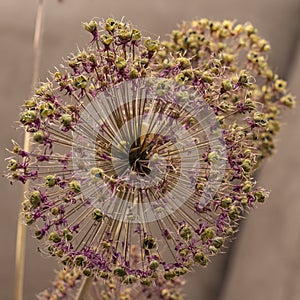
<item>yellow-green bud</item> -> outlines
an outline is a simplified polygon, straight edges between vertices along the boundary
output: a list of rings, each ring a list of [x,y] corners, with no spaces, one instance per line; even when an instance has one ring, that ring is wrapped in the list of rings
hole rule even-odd
[[[36,132],[35,132],[33,136],[33,140],[38,143],[42,144],[44,142],[45,136],[44,132],[40,130]]]
[[[133,275],[129,275],[124,279],[124,283],[127,284],[132,284],[136,282],[137,278]]]
[[[190,227],[186,226],[182,226],[184,227],[180,228],[179,233],[181,237],[185,240],[187,240],[191,239],[192,235],[192,231]]]
[[[100,168],[94,167],[90,169],[90,176],[92,179],[97,180],[102,179],[104,174],[103,170]]]
[[[232,203],[232,199],[230,197],[226,197],[222,199],[221,202],[221,206],[224,208],[228,208],[230,204],[231,205]]]
[[[47,175],[45,179],[46,181],[45,180],[45,185],[49,187],[50,188],[55,186],[56,184],[56,176],[52,175]]]
[[[149,267],[151,270],[154,270],[158,268],[159,266],[159,262],[156,260],[154,260],[150,262]]]
[[[18,162],[14,159],[10,159],[8,162],[7,169],[11,171],[16,171],[18,167]]]
[[[82,255],[77,255],[74,260],[75,265],[83,267],[86,266],[86,257]]]
[[[27,124],[34,122],[36,120],[37,116],[36,112],[32,110],[29,110],[23,113],[22,114],[20,120],[21,123],[26,125]]]
[[[159,45],[158,41],[152,41],[151,39],[147,39],[145,42],[145,45],[148,51],[150,52],[154,52],[159,50]]]
[[[225,91],[229,91],[232,90],[232,83],[228,80],[223,80],[222,83],[222,87]]]
[[[87,268],[83,270],[83,274],[88,277],[90,277],[92,273],[92,270],[89,268]]]
[[[92,216],[93,220],[97,221],[98,222],[102,222],[104,215],[101,211],[101,210],[97,208],[93,210]]]
[[[231,205],[229,209],[228,216],[229,214],[230,219],[232,219],[234,221],[238,219],[239,217],[239,212],[238,208],[234,205]]]
[[[143,243],[143,248],[149,250],[156,248],[156,242],[154,238],[155,237],[149,236],[148,236],[144,238]]]
[[[48,238],[49,240],[54,242],[55,243],[59,243],[61,240],[61,238],[59,234],[57,234],[59,233],[55,231],[50,233]]]
[[[81,185],[80,185],[79,181],[76,180],[72,180],[69,184],[69,185],[71,189],[74,193],[80,193],[81,189]]]
[[[220,237],[215,237],[212,242],[214,247],[219,248],[223,245],[224,241],[224,238]]]
[[[73,239],[73,235],[69,229],[67,228],[66,227],[63,231],[63,235],[64,237],[67,241],[71,241]]]
[[[194,261],[197,263],[198,263],[203,266],[206,266],[208,262],[208,258],[205,256],[203,252],[199,251],[200,252],[195,253],[194,257]]]
[[[36,208],[40,205],[41,199],[41,195],[39,191],[35,191],[31,192],[31,193],[29,197],[29,200],[31,204],[34,207],[32,208]]]
[[[133,41],[137,41],[141,39],[141,32],[139,30],[135,29],[133,29],[131,33],[132,37],[131,40]]]
[[[87,77],[83,75],[80,75],[74,78],[74,85],[76,88],[80,88],[83,89],[87,86],[88,82],[88,81]]]
[[[66,127],[70,126],[72,122],[72,116],[69,114],[62,114],[60,118],[60,123]]]
[[[118,70],[122,70],[126,67],[127,63],[125,59],[122,57],[118,57],[115,61],[116,66]]]
[[[92,33],[96,30],[97,30],[98,25],[96,21],[92,20],[88,23],[87,22],[83,23],[83,25],[84,29],[89,32]]]
[[[127,275],[127,273],[125,269],[126,268],[120,267],[116,267],[114,270],[114,274],[118,276],[123,277],[126,275]]]
[[[106,30],[111,32],[115,30],[115,29],[118,25],[118,24],[114,19],[110,18],[106,20],[105,24],[105,28]]]
[[[56,206],[51,208],[51,213],[55,216],[59,214],[59,208]]]
[[[29,213],[25,213],[24,218],[26,224],[29,225],[33,224],[34,223],[34,219],[32,215]]]

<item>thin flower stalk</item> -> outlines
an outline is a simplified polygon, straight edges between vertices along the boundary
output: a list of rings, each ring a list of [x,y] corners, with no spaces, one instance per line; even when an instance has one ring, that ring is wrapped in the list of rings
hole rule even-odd
[[[18,217],[17,231],[16,244],[15,272],[15,300],[23,300],[23,295],[24,274],[26,243],[26,227],[21,213]],[[36,18],[34,37],[33,44],[34,58],[32,80],[32,89],[37,81],[39,72],[40,58],[40,52],[41,36],[43,17],[43,0],[40,0],[39,3]],[[24,143],[23,147],[24,151],[29,152],[30,150],[30,134],[27,132],[25,132],[24,139]],[[29,182],[24,184],[23,189],[23,193],[27,192],[29,188]],[[22,207],[20,210],[22,211]]]

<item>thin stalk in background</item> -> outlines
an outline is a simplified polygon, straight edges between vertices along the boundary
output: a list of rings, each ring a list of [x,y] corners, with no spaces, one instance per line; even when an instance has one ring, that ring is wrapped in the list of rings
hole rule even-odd
[[[15,300],[23,300],[23,289],[24,281],[25,263],[26,241],[26,226],[24,225],[22,217],[20,212],[18,219],[17,229],[16,246],[15,269]],[[36,15],[34,35],[33,46],[33,54],[34,58],[33,63],[33,69],[31,86],[31,90],[33,90],[39,76],[39,75],[41,44],[42,29],[44,10],[44,0],[39,0],[38,7]],[[30,150],[29,132],[25,132],[24,139],[24,149],[28,153]],[[22,193],[22,197],[29,187],[29,183],[27,182],[23,185]]]
[[[94,279],[93,277],[85,277],[83,280],[83,281],[77,295],[76,296],[75,300],[88,300],[88,293],[91,285]]]

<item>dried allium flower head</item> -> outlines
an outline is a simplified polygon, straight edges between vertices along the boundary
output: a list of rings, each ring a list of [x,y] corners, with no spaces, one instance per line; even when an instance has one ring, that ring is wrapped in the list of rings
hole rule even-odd
[[[151,299],[155,300],[159,299],[164,300],[183,300],[182,286],[186,283],[182,280],[176,279],[168,280],[161,278],[154,279],[154,285],[141,285],[131,282],[132,277],[128,276],[125,281],[125,285],[121,285],[119,281],[115,278],[111,278],[107,280],[100,278],[94,278],[92,282],[87,286],[87,290],[84,296],[87,299],[119,299],[123,300],[136,299]],[[78,268],[69,268],[67,267],[58,272],[55,279],[52,283],[52,287],[42,292],[38,296],[38,300],[67,300],[78,299],[78,294],[84,281],[84,277]],[[132,255],[139,257],[138,252]]]
[[[225,52],[221,45],[224,38],[215,32],[214,25],[210,31],[215,40],[202,47],[199,43],[199,33],[190,33],[196,39],[192,45],[183,30],[173,41],[164,43],[143,37],[140,31],[123,22],[110,19],[99,23],[94,20],[83,25],[94,38],[88,48],[68,57],[66,64],[37,89],[34,96],[26,102],[19,122],[31,134],[32,150],[28,153],[15,143],[12,152],[15,156],[8,161],[9,179],[32,183],[30,188],[23,203],[25,224],[36,226],[35,237],[43,241],[44,251],[59,258],[68,267],[80,268],[85,275],[100,278],[117,280],[128,284],[138,282],[147,286],[158,279],[171,280],[187,272],[194,265],[206,266],[211,256],[221,251],[226,239],[232,236],[244,211],[265,199],[268,193],[256,187],[252,177],[264,152],[263,145],[269,152],[270,146],[261,141],[263,134],[269,133],[276,123],[270,116],[271,104],[264,105],[264,100],[255,95],[258,90],[251,83],[254,66],[236,75],[237,66],[233,63],[235,54]],[[272,94],[277,95],[286,84],[276,81]],[[239,39],[233,39],[231,47],[239,50]],[[139,256],[132,255],[132,250],[138,248]],[[222,48],[213,52],[215,43]],[[276,114],[276,104],[272,110]]]
[[[287,91],[287,82],[279,78],[279,75],[273,72],[267,61],[267,53],[271,48],[269,43],[258,35],[258,31],[251,23],[237,24],[233,21],[225,20],[223,22],[201,19],[190,22],[184,22],[179,29],[173,30],[169,41],[162,42],[164,48],[160,50],[158,65],[163,65],[168,73],[174,68],[174,57],[182,63],[189,61],[190,68],[199,79],[204,99],[216,108],[215,112],[221,119],[225,116],[231,125],[233,120],[239,121],[242,117],[249,116],[248,122],[253,128],[255,123],[260,122],[259,131],[253,130],[247,133],[249,138],[253,140],[257,154],[258,162],[272,154],[274,147],[274,138],[280,127],[280,112],[285,107],[293,107],[295,103],[294,96]]]

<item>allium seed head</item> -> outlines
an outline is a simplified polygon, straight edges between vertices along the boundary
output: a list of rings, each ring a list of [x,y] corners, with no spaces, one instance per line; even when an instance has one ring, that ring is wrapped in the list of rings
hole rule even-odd
[[[23,203],[25,223],[36,226],[36,238],[44,242],[44,251],[60,258],[63,264],[86,275],[113,281],[118,280],[129,286],[138,282],[147,287],[153,283],[160,286],[163,299],[178,299],[164,285],[166,280],[173,282],[177,276],[183,275],[194,265],[206,266],[212,256],[216,254],[237,229],[239,220],[246,210],[265,200],[269,193],[255,185],[253,175],[262,159],[271,154],[274,146],[274,136],[279,128],[278,118],[281,106],[293,107],[293,97],[286,93],[286,83],[271,72],[264,53],[269,49],[267,42],[258,37],[252,25],[235,25],[232,21],[214,22],[205,19],[184,24],[182,29],[172,31],[171,40],[163,42],[143,37],[140,31],[128,24],[111,19],[101,22],[93,21],[84,23],[84,27],[94,38],[87,48],[69,56],[65,64],[37,89],[32,98],[26,101],[19,122],[31,134],[32,150],[28,153],[15,143],[8,163],[9,179],[24,182],[30,181],[31,187]],[[254,83],[256,78],[263,79],[261,85]],[[244,59],[240,60],[240,52],[244,54]]]

